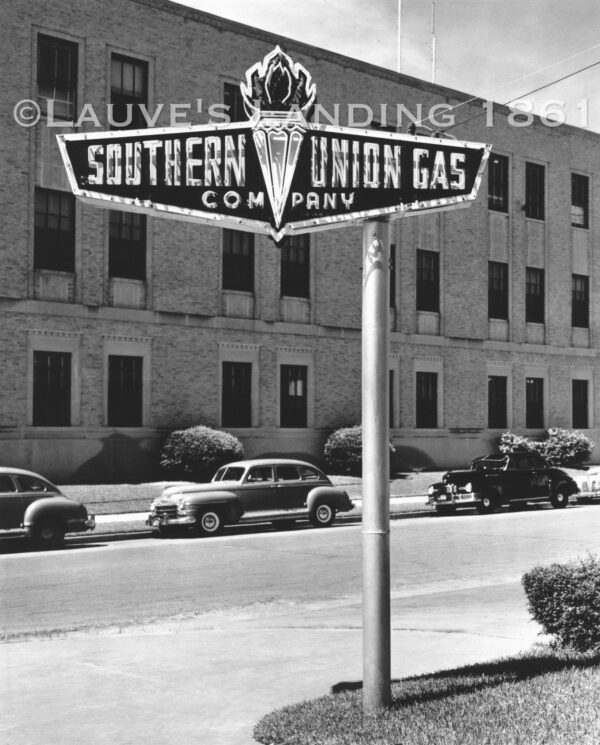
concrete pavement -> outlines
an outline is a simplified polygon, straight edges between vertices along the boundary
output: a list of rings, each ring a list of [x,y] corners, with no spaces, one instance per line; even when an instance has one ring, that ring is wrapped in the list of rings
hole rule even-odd
[[[272,709],[326,694],[337,684],[362,680],[361,597],[356,597],[316,604],[266,604],[239,612],[211,613],[192,618],[92,633],[76,633],[49,639],[37,638],[0,645],[0,661],[3,673],[0,685],[1,745],[149,745],[251,745],[253,725]],[[396,679],[515,654],[534,645],[538,628],[530,621],[518,577],[507,577],[504,583],[424,587],[416,593],[399,592],[392,595],[392,675]]]

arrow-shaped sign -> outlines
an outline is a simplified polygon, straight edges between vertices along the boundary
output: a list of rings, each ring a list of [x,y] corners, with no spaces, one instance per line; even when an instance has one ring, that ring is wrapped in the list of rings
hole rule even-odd
[[[307,72],[278,48],[247,72],[247,80],[241,87],[251,119],[242,123],[57,135],[73,193],[82,199],[116,209],[125,209],[270,234],[276,241],[285,236],[363,222],[381,216],[398,217],[411,213],[467,206],[476,197],[490,149],[486,144],[387,132],[310,124],[305,117],[316,92]]]

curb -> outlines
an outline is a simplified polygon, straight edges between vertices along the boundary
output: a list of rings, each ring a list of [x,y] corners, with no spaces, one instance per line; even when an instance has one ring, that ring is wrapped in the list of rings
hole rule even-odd
[[[141,528],[128,531],[118,532],[94,532],[82,534],[73,534],[66,537],[68,541],[82,543],[93,543],[103,541],[116,541],[142,539],[152,537],[153,531],[148,528]],[[436,514],[424,504],[422,509],[409,510],[405,511],[390,511],[390,520],[412,519],[417,518],[427,517]],[[336,524],[349,523],[360,523],[362,518],[362,513],[354,515],[350,514],[338,515],[336,518]],[[122,513],[118,516],[121,521],[126,522]],[[110,515],[104,516],[100,516],[110,518]]]

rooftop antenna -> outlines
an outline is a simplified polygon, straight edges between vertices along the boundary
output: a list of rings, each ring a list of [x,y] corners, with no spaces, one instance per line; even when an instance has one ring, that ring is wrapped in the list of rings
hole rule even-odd
[[[436,49],[435,26],[435,0],[432,0],[431,7],[431,16],[432,58],[431,81],[433,83],[435,83],[436,71]]]
[[[401,56],[402,48],[401,41],[402,23],[401,19],[402,7],[402,0],[398,0],[397,19],[397,72],[401,73]]]

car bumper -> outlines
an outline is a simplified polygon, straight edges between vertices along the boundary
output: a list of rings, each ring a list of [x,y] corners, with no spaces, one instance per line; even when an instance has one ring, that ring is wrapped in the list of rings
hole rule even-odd
[[[96,526],[96,521],[94,515],[90,515],[84,520],[70,520],[66,521],[67,528],[67,532],[85,532],[94,530]]]
[[[580,500],[585,500],[600,499],[600,490],[596,489],[591,490],[581,490],[577,492],[573,495],[577,500],[582,499]]]
[[[195,516],[185,515],[187,516],[174,516],[150,514],[146,521],[146,525],[155,528],[174,526],[190,526],[196,524],[197,521]]]
[[[431,508],[435,508],[439,506],[470,507],[478,504],[481,500],[481,494],[474,492],[460,492],[448,494],[433,495],[428,498],[428,504]]]

